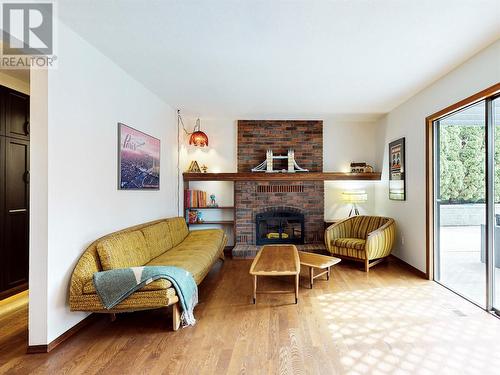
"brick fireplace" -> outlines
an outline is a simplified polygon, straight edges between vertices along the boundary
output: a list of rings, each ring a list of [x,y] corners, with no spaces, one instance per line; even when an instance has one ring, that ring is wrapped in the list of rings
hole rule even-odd
[[[244,245],[256,245],[256,215],[271,209],[291,210],[297,212],[304,216],[304,244],[323,243],[324,221],[324,181],[307,181],[301,180],[300,175],[308,172],[297,172],[294,181],[235,181],[235,203],[236,215],[235,219],[236,243]],[[295,149],[295,159],[300,166],[312,172],[323,172],[323,121],[274,121],[240,120],[238,124],[238,172],[247,172],[265,160],[267,150],[272,149],[275,154],[286,154],[288,149]],[[284,166],[277,164],[274,169],[280,169]]]

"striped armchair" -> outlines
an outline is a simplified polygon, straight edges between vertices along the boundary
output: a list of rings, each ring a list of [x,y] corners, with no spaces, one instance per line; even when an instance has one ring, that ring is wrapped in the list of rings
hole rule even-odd
[[[333,255],[343,258],[364,262],[365,272],[369,272],[369,268],[382,261],[390,255],[394,243],[396,232],[396,228],[395,221],[391,218],[371,216],[353,216],[336,223],[327,228],[325,232],[325,242],[327,250]]]

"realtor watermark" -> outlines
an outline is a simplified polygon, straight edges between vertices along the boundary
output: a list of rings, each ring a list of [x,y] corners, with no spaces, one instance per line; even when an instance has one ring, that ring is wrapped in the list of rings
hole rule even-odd
[[[0,59],[0,68],[7,69],[48,68],[54,67],[57,57],[54,53],[54,4],[51,2],[36,2],[28,3],[12,2],[2,4],[2,47]]]

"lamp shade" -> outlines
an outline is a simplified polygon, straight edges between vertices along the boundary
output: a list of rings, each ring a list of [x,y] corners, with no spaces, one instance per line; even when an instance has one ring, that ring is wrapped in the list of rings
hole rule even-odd
[[[189,145],[193,145],[199,147],[203,147],[208,146],[209,140],[208,141],[208,136],[203,132],[198,130],[198,131],[193,132],[190,136],[189,143]]]
[[[368,196],[364,190],[354,190],[352,191],[346,191],[342,192],[342,198],[345,202],[352,203],[356,203],[365,202],[368,200]]]

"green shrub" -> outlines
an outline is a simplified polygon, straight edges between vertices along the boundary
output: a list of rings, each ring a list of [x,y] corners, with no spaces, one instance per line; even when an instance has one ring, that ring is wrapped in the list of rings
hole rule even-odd
[[[485,201],[485,128],[482,126],[468,126],[442,125],[440,135],[440,192],[442,203],[476,203]],[[496,171],[495,178],[495,201],[500,202],[500,135],[496,137],[495,158],[495,167]]]

